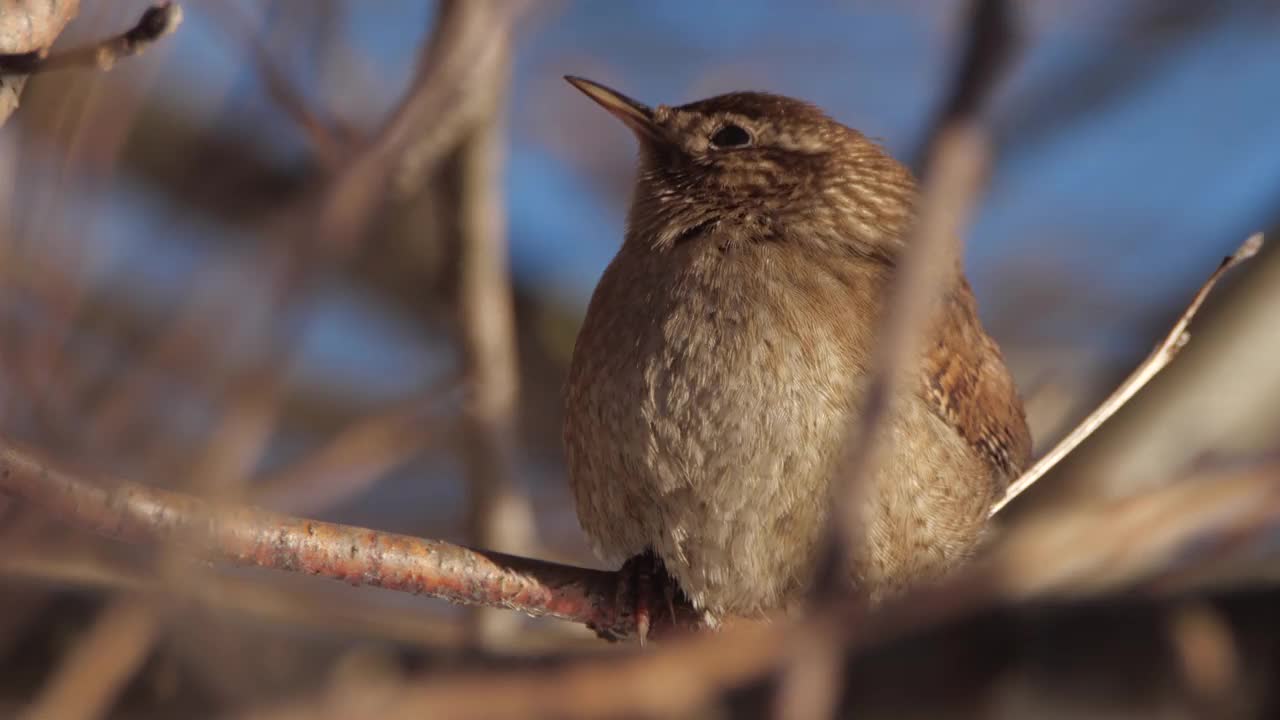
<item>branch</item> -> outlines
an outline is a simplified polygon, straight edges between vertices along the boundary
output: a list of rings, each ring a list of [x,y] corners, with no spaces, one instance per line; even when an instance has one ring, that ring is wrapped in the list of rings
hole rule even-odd
[[[166,599],[178,605],[229,614],[279,627],[311,632],[330,632],[337,626],[348,635],[445,651],[464,650],[464,630],[449,614],[424,614],[422,608],[400,604],[352,602],[350,593],[316,593],[315,588],[266,582],[261,577],[199,571],[201,562],[188,557],[191,567],[179,567],[181,583],[157,573],[146,557],[125,561],[83,548],[18,547],[12,542],[0,557],[0,575],[8,585],[22,584],[46,588],[126,594],[155,600],[159,608]],[[588,633],[568,633],[567,627],[558,625],[545,628],[527,627],[507,649],[522,652],[564,650],[571,638],[584,647],[594,647],[598,641]]]
[[[917,218],[900,254],[872,355],[871,368],[861,410],[850,429],[844,459],[836,474],[836,505],[830,521],[812,598],[819,612],[848,603],[848,565],[863,537],[861,514],[864,484],[878,466],[882,429],[895,411],[895,397],[919,370],[926,330],[945,291],[961,272],[963,239],[974,206],[983,189],[989,154],[986,135],[976,117],[1013,45],[1010,9],[1004,0],[974,0],[967,30],[967,44],[949,99],[938,114],[928,145]],[[843,686],[837,672],[842,649],[821,622],[804,627],[793,642],[792,657],[775,699],[780,717],[789,718],[830,716]]]
[[[307,573],[358,585],[369,585],[438,598],[460,605],[505,608],[533,616],[554,617],[625,636],[636,631],[628,605],[615,603],[619,578],[612,572],[575,567],[493,552],[474,550],[444,542],[292,517],[255,508],[217,504],[193,496],[127,482],[91,483],[31,450],[11,444],[0,444],[0,490],[30,501],[64,521],[117,540],[152,545],[172,544],[192,549],[203,556],[247,566]],[[690,608],[677,608],[679,617],[659,630],[699,627],[700,619]]]
[[[181,6],[172,2],[161,2],[147,9],[133,28],[121,34],[88,46],[77,48],[53,55],[49,55],[46,48],[23,53],[0,55],[0,75],[27,75],[73,68],[94,68],[105,71],[111,69],[118,60],[141,53],[161,38],[176,30],[183,17]]]
[[[38,694],[19,716],[17,720],[38,720],[42,718],[59,718],[65,720],[88,720],[106,716],[122,691],[149,656],[156,637],[160,634],[161,626],[152,609],[147,603],[126,596],[117,599],[98,615],[90,627],[46,680]]]
[[[858,422],[851,429],[846,458],[838,476],[846,483],[837,511],[828,556],[823,565],[823,592],[827,594],[844,583],[845,558],[859,531],[859,482],[876,468],[879,429],[893,410],[892,401],[898,388],[915,373],[925,328],[950,274],[960,267],[961,243],[969,215],[982,188],[988,153],[986,136],[975,122],[979,104],[997,79],[1001,61],[1009,52],[1012,42],[1009,13],[1003,0],[976,0],[968,33],[968,45],[951,95],[934,122],[934,132],[929,143],[918,219],[904,245],[872,359],[872,366]]]
[[[840,503],[834,516],[829,551],[822,564],[820,593],[842,595],[837,589],[844,587],[845,559],[859,538],[860,480],[873,472],[877,461],[878,432],[894,409],[891,404],[899,389],[917,370],[925,328],[950,276],[961,264],[961,240],[972,209],[982,189],[988,153],[985,134],[975,122],[980,103],[997,80],[999,67],[1012,46],[1009,10],[1002,0],[976,0],[968,28],[967,47],[950,97],[938,115],[928,144],[918,218],[902,249],[871,363],[872,368],[863,400],[863,408],[850,432],[846,459],[837,476],[846,485],[837,495]]]
[[[1228,270],[1255,256],[1263,244],[1264,236],[1259,232],[1248,238],[1232,255],[1226,257],[1200,288],[1165,338],[1141,364],[1093,411],[1053,448],[1028,469],[1008,487],[1004,495],[990,510],[990,515],[994,515],[1038,480],[1086,439],[1123,406],[1153,378],[1170,364],[1191,339],[1188,327],[1217,282]]]
[[[1124,500],[1093,503],[1020,524],[988,559],[936,588],[918,590],[859,621],[850,610],[805,618],[799,626],[783,621],[697,636],[604,663],[591,654],[547,667],[433,673],[406,683],[353,685],[244,716],[264,720],[344,718],[368,713],[375,706],[382,718],[669,717],[772,717],[767,697],[786,668],[785,649],[801,629],[819,630],[838,647],[836,672],[842,686],[836,717],[1037,717],[1071,697],[1080,717],[1111,716],[1099,709],[1122,703],[1126,717],[1164,717],[1170,707],[1149,699],[1152,687],[1170,690],[1177,703],[1192,702],[1182,668],[1187,662],[1187,624],[1189,610],[1223,620],[1227,651],[1253,652],[1234,664],[1264,683],[1250,690],[1247,677],[1237,677],[1242,692],[1262,693],[1274,673],[1278,591],[1273,584],[1225,594],[1248,580],[1247,569],[1267,572],[1280,555],[1273,539],[1280,530],[1280,465],[1272,462],[1225,473],[1208,473]],[[1230,567],[1245,570],[1212,583],[1169,582]],[[1151,715],[1139,714],[1136,703],[1151,700]],[[1224,717],[1210,712],[1191,717]]]
[[[516,22],[530,7],[528,0],[443,0],[431,42],[421,55],[415,88],[387,128],[387,137],[412,127],[414,135],[411,142],[406,143],[396,171],[395,191],[403,197],[411,195],[422,184],[429,173],[463,137],[472,125],[490,111],[492,88],[486,86],[496,82],[505,85],[508,81],[500,78],[509,73],[513,29]]]
[[[358,417],[346,424],[330,439],[320,444],[313,450],[256,483],[251,490],[253,501],[269,507],[297,513],[315,514],[329,509],[365,491],[388,472],[435,443],[445,434],[444,417],[434,407],[445,386],[442,381],[426,391],[382,411]],[[451,375],[444,378],[449,382],[456,381]]]
[[[422,51],[414,82],[373,138],[348,161],[346,168],[327,190],[318,224],[319,246],[344,248],[353,242],[353,237],[391,185],[394,174],[411,175],[419,180],[444,154],[455,147],[474,118],[476,96],[489,90],[477,86],[476,69],[487,70],[501,57],[512,25],[528,4],[522,0],[449,0],[440,3],[432,36]]]
[[[478,111],[447,167],[446,182],[454,186],[450,199],[456,219],[458,343],[463,364],[467,398],[463,406],[461,455],[466,476],[468,496],[468,543],[501,551],[536,551],[534,513],[526,491],[517,480],[517,411],[520,393],[514,309],[502,183],[503,113],[509,88],[510,50],[496,38],[491,53],[497,56],[485,73],[473,70],[471,93],[480,99]],[[475,641],[493,648],[510,639],[518,628],[513,615],[479,610],[469,618]]]
[[[79,0],[53,0],[43,3],[21,3],[14,0],[0,0],[0,58],[42,50],[50,47],[68,23],[78,14]],[[20,94],[26,81],[26,76],[0,73],[0,125],[4,124],[18,106]]]
[[[322,108],[313,108],[302,91],[284,71],[264,39],[262,33],[246,15],[238,3],[214,3],[208,8],[226,29],[227,34],[245,43],[268,94],[291,121],[301,129],[321,162],[329,170],[334,169],[341,158],[356,141],[356,135],[351,128],[338,121]]]
[[[916,658],[911,667],[929,666],[926,659],[983,652],[994,628],[1004,632],[1018,626],[1017,618],[1044,619],[1035,609],[999,610],[1011,602],[1071,598],[1071,602],[1123,592],[1154,608],[1205,586],[1204,579],[1241,584],[1273,568],[1278,553],[1273,539],[1280,530],[1280,465],[1272,463],[1188,479],[1126,500],[1090,504],[1015,526],[988,559],[940,587],[922,590],[878,611],[869,621],[854,622],[856,609],[838,609],[805,620],[841,649],[837,654],[839,677],[856,679],[844,701],[853,703],[868,686],[867,675],[890,658]],[[300,572],[438,597],[462,604],[487,604],[632,632],[634,623],[619,617],[612,600],[618,587],[615,574],[465,549],[445,543],[293,518],[250,508],[218,506],[184,495],[122,482],[110,490],[86,482],[25,450],[0,445],[0,488],[41,506],[61,519],[122,541],[180,544],[238,564]],[[690,638],[618,662],[600,663],[589,657],[558,667],[553,683],[542,671],[439,678],[429,683],[394,688],[393,696],[415,707],[471,708],[475,717],[575,715],[615,715],[624,708],[635,715],[682,716],[746,688],[767,692],[796,628],[785,621]],[[696,626],[696,616],[680,607],[682,627]],[[983,619],[985,612],[1010,616],[993,626]],[[1009,642],[992,642],[998,653],[1020,646]]]
[[[1209,592],[1188,603],[1166,598],[1023,608],[1003,608],[961,619],[923,633],[853,651],[841,658],[839,673],[847,685],[830,717],[869,719],[938,718],[957,720],[1052,717],[1195,718],[1256,718],[1273,716],[1264,710],[1275,693],[1266,680],[1280,671],[1266,640],[1280,633],[1274,608],[1280,594],[1273,590],[1256,593]],[[739,719],[776,717],[760,699],[767,694],[777,675],[770,650],[761,643],[699,646],[696,651],[641,656],[613,662],[579,662],[550,669],[488,672],[431,672],[402,683],[382,681],[355,683],[235,716],[244,720],[324,720],[368,716],[372,707],[381,720],[428,718],[649,718],[730,717]],[[1198,671],[1206,654],[1224,658],[1225,673]],[[1105,638],[1106,643],[1083,641],[1085,637]],[[1219,632],[1203,633],[1206,624]]]

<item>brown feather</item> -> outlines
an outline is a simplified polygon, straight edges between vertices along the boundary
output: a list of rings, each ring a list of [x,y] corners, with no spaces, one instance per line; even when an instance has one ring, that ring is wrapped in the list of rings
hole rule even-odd
[[[982,455],[997,477],[1006,483],[1018,475],[1029,463],[1032,443],[1022,404],[998,346],[984,330],[977,313],[976,301],[967,280],[961,277],[958,286],[943,300],[935,336],[929,344],[922,362],[922,393],[938,414],[958,431],[964,439]]]
[[[571,487],[582,526],[600,555],[617,562],[648,552],[658,558],[694,604],[714,615],[751,615],[786,608],[804,597],[828,518],[849,425],[860,417],[870,357],[888,286],[915,212],[916,188],[908,170],[861,134],[836,122],[811,105],[775,95],[735,93],[676,108],[649,108],[580,80],[591,96],[630,125],[642,142],[640,170],[624,243],[595,290],[574,351],[567,391],[565,433]],[[926,342],[920,382],[904,390],[885,432],[892,440],[865,486],[865,544],[849,568],[860,590],[875,599],[947,573],[976,551],[998,492],[1027,461],[1031,443],[1017,394],[994,341],[983,331],[969,285],[958,274]],[[728,125],[737,125],[751,141],[722,148],[713,140]]]

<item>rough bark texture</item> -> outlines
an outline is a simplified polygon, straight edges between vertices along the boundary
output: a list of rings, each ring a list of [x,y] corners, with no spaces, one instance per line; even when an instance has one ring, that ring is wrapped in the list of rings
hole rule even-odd
[[[616,607],[618,574],[466,548],[444,542],[292,517],[251,507],[221,505],[192,496],[126,482],[89,483],[28,449],[0,445],[0,487],[83,528],[119,540],[138,543],[180,545],[208,557],[243,565],[318,575],[358,585],[370,585],[443,599],[460,605],[501,608],[584,623],[621,637],[634,633],[634,620],[626,607]],[[701,620],[686,608],[678,608],[680,625],[696,627]]]

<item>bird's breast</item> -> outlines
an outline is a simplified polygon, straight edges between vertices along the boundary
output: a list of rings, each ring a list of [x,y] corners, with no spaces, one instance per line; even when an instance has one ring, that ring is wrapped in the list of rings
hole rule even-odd
[[[831,473],[864,375],[857,337],[871,322],[850,295],[850,281],[820,268],[801,274],[766,247],[723,253],[713,241],[688,250],[679,267],[657,267],[648,276],[618,272],[616,260],[600,283],[582,329],[571,372],[566,430],[572,482],[584,527],[605,556],[622,558],[654,546],[689,591],[726,585],[727,579],[715,575],[732,572],[766,585],[759,592],[776,595],[801,575],[815,536],[825,522]],[[741,568],[740,558],[748,558],[759,567]]]

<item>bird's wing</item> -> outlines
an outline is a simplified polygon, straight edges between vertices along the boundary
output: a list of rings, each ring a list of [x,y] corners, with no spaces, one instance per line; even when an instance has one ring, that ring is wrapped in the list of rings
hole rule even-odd
[[[1007,481],[1020,473],[1030,460],[1031,438],[1017,390],[994,340],[987,335],[978,318],[975,298],[966,280],[961,278],[960,283],[945,301],[940,311],[939,328],[923,358],[920,391],[937,414],[955,428],[966,441]]]

